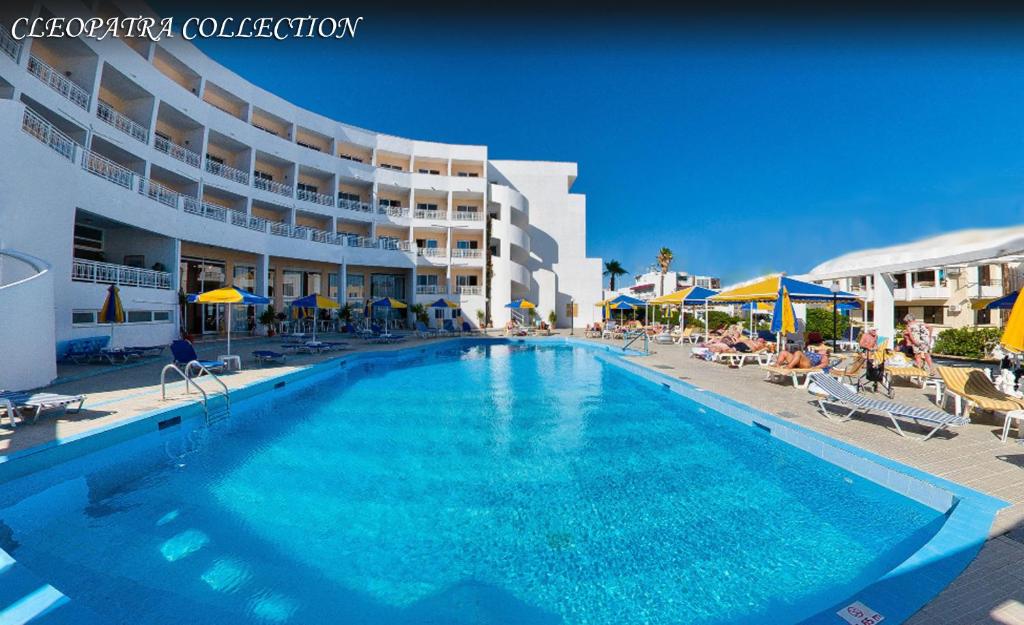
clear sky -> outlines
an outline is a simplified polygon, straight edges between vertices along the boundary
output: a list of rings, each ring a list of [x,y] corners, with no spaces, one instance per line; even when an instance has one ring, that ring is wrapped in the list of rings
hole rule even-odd
[[[799,21],[751,16],[646,18],[624,13],[582,19],[562,14],[524,18],[507,15],[426,14],[397,16],[349,10],[342,4],[336,15],[366,15],[355,41],[206,40],[198,43],[206,53],[250,80],[299,105],[358,126],[418,139],[489,145],[491,158],[577,161],[580,174],[574,190],[588,196],[588,253],[620,260],[631,273],[645,269],[663,244],[675,251],[674,269],[721,276],[727,283],[775,269],[797,274],[845,251],[911,240],[952,229],[1024,223],[1024,31],[1016,18],[998,28],[966,20],[922,24],[915,20],[850,22],[837,17]]]

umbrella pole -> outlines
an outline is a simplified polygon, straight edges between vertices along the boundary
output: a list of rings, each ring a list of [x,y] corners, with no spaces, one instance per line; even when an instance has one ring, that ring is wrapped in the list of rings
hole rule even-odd
[[[314,307],[313,320],[312,340],[315,344],[316,340],[316,336],[318,321],[318,313],[319,309]]]
[[[232,308],[232,304],[228,303],[230,304],[226,304],[227,310],[226,319],[227,317],[227,355],[231,355],[231,326]]]
[[[704,340],[707,342],[709,333],[709,312],[707,300],[706,299],[704,304],[705,320],[705,324],[704,322],[705,327]]]

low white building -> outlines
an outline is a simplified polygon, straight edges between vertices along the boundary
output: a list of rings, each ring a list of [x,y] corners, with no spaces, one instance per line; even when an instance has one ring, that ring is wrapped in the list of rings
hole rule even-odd
[[[0,12],[0,295],[0,312],[16,304],[21,313],[3,315],[3,348],[18,355],[19,376],[7,377],[11,367],[0,368],[0,388],[43,385],[55,376],[55,356],[73,339],[110,335],[110,328],[96,321],[108,285],[118,284],[128,319],[114,334],[113,345],[163,345],[182,334],[219,336],[226,332],[223,307],[181,304],[180,295],[233,285],[270,297],[279,312],[298,297],[318,292],[360,311],[367,299],[391,296],[417,305],[443,298],[456,301],[465,320],[476,326],[481,310],[500,326],[510,316],[504,304],[520,296],[535,302],[544,319],[554,310],[562,327],[593,322],[601,294],[601,260],[586,255],[586,200],[571,190],[578,170],[575,163],[491,160],[487,146],[439,143],[392,136],[352,126],[295,106],[221,66],[184,39],[12,39],[7,27],[16,11]],[[30,14],[86,14],[86,5],[108,14],[153,15],[148,6],[128,3],[66,3],[43,0]],[[248,331],[260,311],[240,306],[233,314],[233,331]]]
[[[881,334],[891,336],[895,325],[908,313],[940,329],[1000,325],[1002,317],[999,311],[984,310],[985,304],[1005,294],[1018,290],[1022,284],[1022,261],[1024,257],[1024,225],[1006,228],[962,230],[904,244],[849,253],[823,263],[799,278],[823,284],[838,283],[840,288],[863,296],[868,303],[863,312],[865,320],[879,328]]]
[[[613,297],[617,295],[625,295],[637,298],[645,301],[689,287],[696,286],[717,290],[721,288],[721,283],[719,278],[711,276],[697,275],[679,271],[669,271],[663,275],[659,269],[650,268],[644,272],[634,276],[634,284],[618,288],[614,292],[606,292],[606,296],[611,293]]]

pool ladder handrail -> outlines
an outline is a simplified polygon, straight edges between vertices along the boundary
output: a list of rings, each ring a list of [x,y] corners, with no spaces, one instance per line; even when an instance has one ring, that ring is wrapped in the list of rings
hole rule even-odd
[[[179,374],[186,383],[186,394],[189,394],[189,385],[194,386],[202,396],[201,404],[204,411],[205,420],[207,425],[230,416],[230,395],[229,390],[225,383],[211,371],[204,366],[197,360],[192,360],[185,365],[184,371],[173,363],[166,365],[161,371],[161,387],[162,399],[166,401],[166,374],[168,370],[173,370]],[[190,374],[193,368],[197,369],[200,375],[206,374],[221,386],[225,400],[225,409],[211,414],[209,406],[210,395],[200,386]]]
[[[649,338],[646,332],[642,331],[634,335],[624,334],[624,344],[621,350],[626,351],[632,344],[638,340],[643,339],[643,348],[642,352],[645,354],[649,354]]]

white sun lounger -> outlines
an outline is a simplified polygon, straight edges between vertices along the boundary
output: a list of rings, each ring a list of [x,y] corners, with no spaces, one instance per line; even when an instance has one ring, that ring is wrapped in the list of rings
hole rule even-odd
[[[59,409],[74,413],[80,411],[85,400],[85,395],[63,395],[51,393],[43,393],[0,391],[0,400],[4,400],[0,405],[7,410],[10,416],[11,409],[24,412],[26,408],[30,410],[33,421],[37,421],[39,416],[44,410]],[[68,410],[69,405],[78,404],[74,410]]]
[[[967,425],[971,421],[965,417],[952,415],[942,410],[909,406],[890,401],[866,397],[852,390],[827,373],[821,372],[809,375],[810,381],[827,394],[829,399],[850,410],[841,420],[849,420],[857,412],[875,412],[889,417],[900,436],[906,436],[899,424],[898,419],[905,419],[930,426],[935,426],[920,440],[925,441],[941,429]],[[826,397],[816,400],[823,415],[832,418],[826,407]]]

